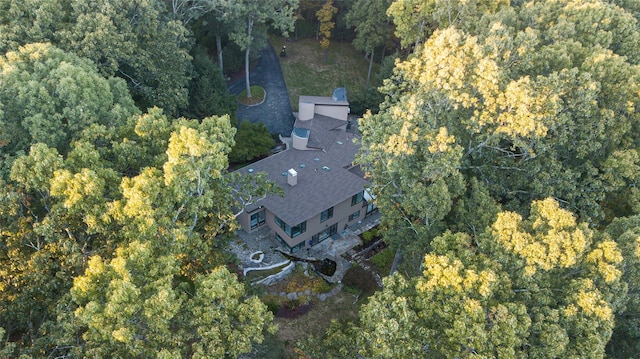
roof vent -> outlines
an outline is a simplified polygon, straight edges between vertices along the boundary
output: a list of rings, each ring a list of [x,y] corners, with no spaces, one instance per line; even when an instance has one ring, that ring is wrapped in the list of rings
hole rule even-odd
[[[300,168],[304,168],[307,166],[303,163],[299,165]]]
[[[325,171],[330,171],[330,167],[326,166],[324,166],[321,168]]]
[[[288,170],[287,181],[288,184],[292,186],[298,185],[297,184],[297,172],[292,168]]]
[[[343,145],[343,142],[341,141],[337,141],[335,142],[339,145]]]
[[[253,173],[254,171],[254,169],[253,168],[249,168],[247,171],[250,173]]]
[[[313,159],[314,162],[318,162],[320,159],[316,157],[316,158]]]

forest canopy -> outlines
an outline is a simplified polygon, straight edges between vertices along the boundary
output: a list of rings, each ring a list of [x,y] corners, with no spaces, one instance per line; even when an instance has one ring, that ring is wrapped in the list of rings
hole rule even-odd
[[[234,48],[249,86],[250,53],[265,45],[269,28],[282,36],[295,31],[294,24],[315,19],[319,38],[328,49],[332,31],[350,29],[349,39],[369,60],[368,88],[374,60],[394,51],[377,94],[385,98],[358,121],[362,148],[356,160],[371,181],[370,188],[382,216],[379,232],[395,256],[390,275],[362,308],[358,322],[334,321],[325,336],[295,344],[301,355],[328,358],[486,357],[517,358],[533,357],[572,358],[630,357],[640,352],[640,114],[640,8],[635,1],[573,0],[528,1],[468,0],[188,1],[0,0],[0,337],[1,357],[239,357],[275,330],[272,313],[226,266],[234,260],[226,250],[237,226],[235,219],[246,203],[279,191],[259,173],[249,179],[228,173],[229,158],[245,161],[268,152],[273,143],[264,126],[235,122],[235,102],[226,92],[223,52]]]

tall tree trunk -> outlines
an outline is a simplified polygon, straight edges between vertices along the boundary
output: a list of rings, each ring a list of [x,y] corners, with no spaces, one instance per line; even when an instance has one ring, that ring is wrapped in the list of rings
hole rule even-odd
[[[249,46],[245,51],[245,74],[246,90],[246,94],[247,98],[251,98],[250,83],[249,76],[250,76],[249,72],[250,64],[249,58],[250,50]]]
[[[374,49],[372,48],[370,56],[370,62],[367,77],[366,84],[366,88],[368,91],[369,86],[371,73],[372,71],[372,67],[374,55]]]
[[[250,83],[249,76],[250,78],[250,62],[249,60],[250,50],[252,43],[252,35],[253,19],[249,19],[248,24],[248,43],[246,44],[245,57],[245,72],[246,92],[247,98],[251,98]]]
[[[419,25],[419,34],[417,38],[416,39],[414,47],[414,54],[418,48],[421,38],[421,34],[423,29],[425,25],[425,20],[422,20]]]
[[[395,254],[393,262],[390,270],[389,275],[391,275],[396,271],[398,266],[402,259],[403,254],[401,249],[398,249]]]
[[[221,41],[221,37],[220,35],[216,35],[216,45],[218,56],[218,61],[222,77],[223,76],[224,78],[223,65],[223,57]]]

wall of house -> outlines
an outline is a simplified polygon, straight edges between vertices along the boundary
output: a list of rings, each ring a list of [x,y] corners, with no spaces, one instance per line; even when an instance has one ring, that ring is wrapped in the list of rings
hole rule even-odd
[[[240,225],[245,231],[249,233],[252,231],[250,227],[250,213],[249,215],[246,211],[237,216],[236,219]]]
[[[314,109],[315,113],[346,121],[350,110],[348,106],[342,105],[330,105],[316,104]]]
[[[327,209],[319,209],[319,213],[306,221],[306,231],[303,233],[293,238],[289,238],[287,234],[279,227],[275,223],[273,214],[267,213],[267,224],[277,233],[285,240],[290,247],[294,247],[304,242],[304,246],[309,249],[311,242],[313,236],[323,231],[327,230],[336,223],[336,234],[340,234],[348,225],[351,225],[364,218],[366,213],[365,200],[352,206],[351,203],[351,197],[333,207],[333,216],[321,223],[321,213]],[[353,214],[359,211],[359,216],[349,220],[349,217]],[[299,224],[289,224],[294,226]]]
[[[279,234],[282,239],[292,248],[304,242],[304,247],[309,248],[311,244],[312,237],[336,224],[336,234],[340,235],[343,230],[348,226],[352,225],[365,218],[366,212],[366,201],[364,200],[352,206],[350,196],[348,199],[333,207],[333,216],[322,222],[320,222],[322,211],[313,217],[307,220],[306,231],[298,236],[291,238],[275,223],[275,215],[266,208],[259,209],[265,209],[265,224],[253,230],[250,227],[250,216],[259,211],[247,212],[241,214],[237,219],[244,230],[249,233],[263,228],[266,226],[275,233]],[[358,216],[351,219],[348,217],[357,212],[359,212]],[[322,241],[312,244],[314,245]],[[326,240],[331,237],[323,239]],[[298,225],[297,223],[292,226]]]

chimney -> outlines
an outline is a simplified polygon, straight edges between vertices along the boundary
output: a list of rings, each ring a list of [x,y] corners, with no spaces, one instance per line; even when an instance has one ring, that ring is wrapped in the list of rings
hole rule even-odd
[[[287,181],[288,184],[292,186],[295,186],[297,183],[297,172],[292,168],[288,170]]]

